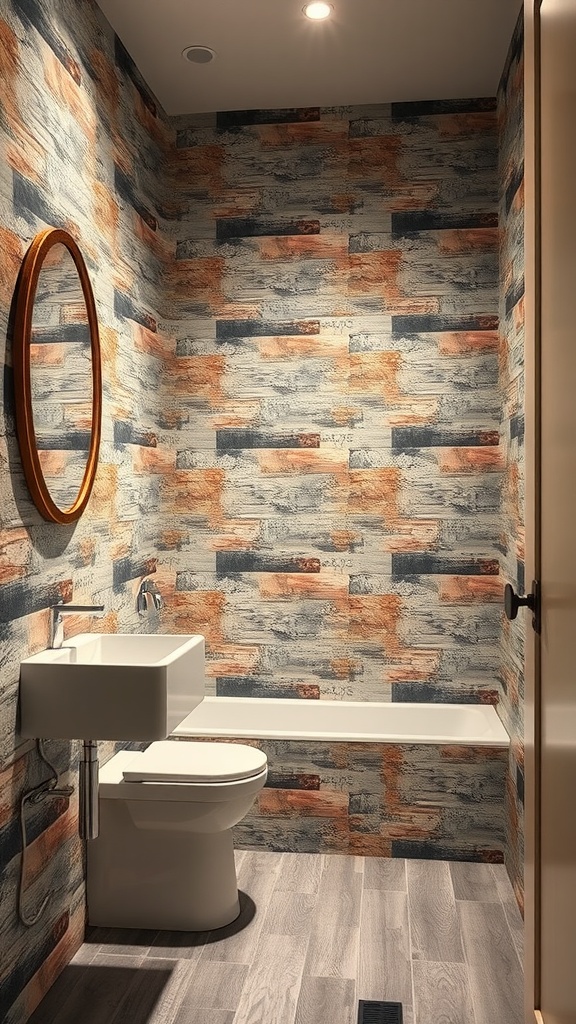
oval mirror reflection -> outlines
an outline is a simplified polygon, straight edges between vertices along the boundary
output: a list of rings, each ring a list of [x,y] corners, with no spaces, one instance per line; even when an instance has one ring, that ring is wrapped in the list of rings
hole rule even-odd
[[[65,509],[73,505],[83,480],[90,448],[93,405],[90,330],[86,305],[76,266],[68,249],[61,243],[57,243],[47,253],[39,273],[33,309],[30,346],[31,398],[36,445],[44,478],[55,503]]]
[[[87,271],[80,252],[71,236],[58,229],[47,229],[35,238],[24,259],[17,292],[14,346],[14,369],[18,436],[26,478],[33,498],[40,512],[49,520],[64,523],[77,519],[87,503],[96,470],[100,436],[101,400],[100,354],[95,306]]]

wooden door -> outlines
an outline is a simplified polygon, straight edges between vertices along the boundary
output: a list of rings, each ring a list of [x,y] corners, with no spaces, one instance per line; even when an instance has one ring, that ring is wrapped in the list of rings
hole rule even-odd
[[[537,808],[534,822],[536,830],[534,1003],[535,1017],[546,1024],[576,1024],[576,0],[543,0],[534,10],[539,56],[539,162],[540,184],[539,225],[539,322],[540,406],[539,571],[542,587],[542,632],[537,657],[540,668],[535,705],[538,726],[536,730]]]

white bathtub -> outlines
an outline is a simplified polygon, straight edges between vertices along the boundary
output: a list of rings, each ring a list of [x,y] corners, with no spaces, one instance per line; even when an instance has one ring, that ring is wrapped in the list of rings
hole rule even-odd
[[[461,745],[507,747],[510,741],[494,707],[486,705],[356,702],[261,698],[206,697],[172,734],[178,737],[206,736],[264,739],[293,739],[323,741],[374,742],[405,744],[457,744]]]

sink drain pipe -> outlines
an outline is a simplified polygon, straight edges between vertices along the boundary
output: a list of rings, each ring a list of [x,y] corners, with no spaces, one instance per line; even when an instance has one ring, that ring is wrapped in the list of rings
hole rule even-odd
[[[99,775],[98,746],[96,740],[84,740],[82,752],[79,764],[79,828],[81,839],[92,840],[97,838],[99,833],[99,810],[98,797]]]

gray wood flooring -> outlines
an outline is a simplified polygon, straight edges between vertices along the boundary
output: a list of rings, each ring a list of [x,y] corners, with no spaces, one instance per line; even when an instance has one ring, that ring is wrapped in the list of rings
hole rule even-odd
[[[217,932],[202,934],[89,929],[86,942],[30,1019],[33,1024],[356,1024],[358,999],[402,1001],[405,1024],[522,1024],[522,923],[504,867],[479,864],[255,852],[237,853],[239,888],[244,894],[241,921]]]

